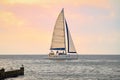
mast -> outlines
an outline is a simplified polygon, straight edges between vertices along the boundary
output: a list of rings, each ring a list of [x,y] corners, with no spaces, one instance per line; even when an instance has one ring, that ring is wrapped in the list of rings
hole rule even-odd
[[[63,22],[64,30],[64,34],[66,33],[65,30],[65,19],[64,12],[64,8],[62,8],[63,18]],[[65,54],[67,54],[66,49],[66,37],[64,35],[64,40],[65,48]]]

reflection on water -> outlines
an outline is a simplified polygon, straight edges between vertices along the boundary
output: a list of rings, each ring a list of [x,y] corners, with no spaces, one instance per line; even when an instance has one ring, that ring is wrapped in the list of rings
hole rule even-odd
[[[109,56],[99,56],[81,55],[78,60],[64,60],[58,61],[60,60],[51,60],[43,59],[47,56],[40,55],[34,56],[36,55],[26,56],[8,56],[10,55],[2,56],[1,54],[0,59],[0,68],[4,67],[4,68],[8,70],[12,67],[14,69],[19,68],[23,63],[25,67],[25,75],[17,78],[10,78],[5,80],[120,80],[120,56],[116,55],[118,56],[113,55]]]

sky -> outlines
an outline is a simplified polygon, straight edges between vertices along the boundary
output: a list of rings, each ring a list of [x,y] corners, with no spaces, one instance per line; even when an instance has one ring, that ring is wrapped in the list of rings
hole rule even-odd
[[[0,0],[0,54],[48,54],[50,50],[49,51],[50,48],[53,30],[55,23],[56,19],[62,8],[64,8],[65,16],[67,20],[69,28],[70,31],[74,42],[75,47],[79,55],[80,54],[120,54],[120,0]]]

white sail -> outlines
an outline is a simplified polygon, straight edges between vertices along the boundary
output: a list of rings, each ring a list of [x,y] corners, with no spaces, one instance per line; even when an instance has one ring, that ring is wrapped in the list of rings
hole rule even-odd
[[[57,20],[56,21],[56,25],[55,23],[53,34],[51,46],[50,50],[65,50],[65,52],[70,53],[76,53],[76,50],[74,46],[72,38],[70,32],[68,28],[67,22],[64,17],[64,12],[63,8],[60,14],[59,13]]]
[[[67,52],[70,53],[76,53],[76,50],[71,36],[70,32],[68,28],[67,21],[65,20],[66,27],[67,37],[67,46],[68,44],[67,48]]]
[[[73,60],[78,59],[77,54],[74,53],[76,53],[76,52],[72,39],[70,32],[68,28],[68,26],[64,16],[64,13],[63,8],[62,10],[58,16],[58,17],[55,24],[53,34],[51,46],[50,48],[51,52],[49,54],[49,59],[54,60]],[[58,50],[56,51],[53,50]],[[74,54],[72,54],[73,52]],[[61,51],[62,50],[64,51]]]
[[[76,53],[76,50],[74,45],[73,42],[70,32],[69,33],[69,53]]]
[[[62,10],[58,17],[56,21],[56,23],[54,27],[53,36],[50,50],[65,50],[65,33],[64,20],[64,11]]]

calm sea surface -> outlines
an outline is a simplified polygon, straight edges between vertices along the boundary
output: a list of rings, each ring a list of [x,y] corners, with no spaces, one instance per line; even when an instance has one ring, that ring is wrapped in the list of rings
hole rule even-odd
[[[62,61],[56,60],[48,60],[44,58],[48,56],[42,55],[0,55],[0,68],[4,67],[6,70],[10,70],[12,66],[13,69],[18,69],[23,64],[25,68],[25,74],[26,75],[15,78],[11,78],[5,80],[120,80],[120,55],[79,55],[79,59],[77,60],[60,60]]]

